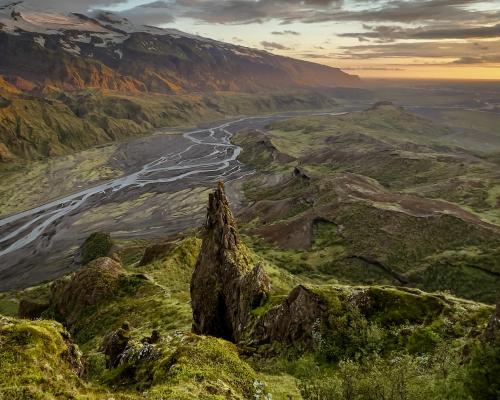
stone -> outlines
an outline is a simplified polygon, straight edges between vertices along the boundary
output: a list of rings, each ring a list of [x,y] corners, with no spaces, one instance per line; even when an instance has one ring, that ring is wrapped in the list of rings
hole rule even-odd
[[[500,300],[496,306],[495,310],[491,316],[488,324],[483,334],[484,340],[488,342],[492,342],[496,341],[500,342]]]
[[[314,332],[316,326],[327,311],[328,307],[324,300],[318,295],[304,286],[300,285],[293,289],[281,305],[273,308],[260,317],[255,326],[252,336],[253,344],[258,345],[269,344],[274,342],[278,342],[287,345],[295,345],[299,346],[312,344]]]
[[[222,338],[238,343],[242,338],[245,330],[251,319],[251,310],[265,302],[270,291],[270,281],[261,265],[253,267],[249,251],[241,240],[225,192],[223,183],[219,182],[217,189],[209,196],[206,220],[204,226],[202,247],[192,276],[190,289],[193,314],[193,333],[208,335]]]
[[[99,350],[105,354],[106,368],[109,369],[115,368],[119,365],[121,357],[127,348],[130,338],[130,327],[128,322],[124,322],[121,327],[107,336],[104,340]]]
[[[38,303],[31,300],[25,299],[21,299],[20,301],[18,313],[19,318],[28,319],[36,319],[40,318],[43,312],[49,308],[49,303]]]
[[[79,317],[87,308],[113,296],[119,288],[121,278],[125,272],[122,266],[114,260],[106,257],[102,257],[91,262],[79,271],[69,276],[56,280],[51,287],[51,297],[50,304],[54,310],[63,320],[67,328],[71,330],[78,321]]]

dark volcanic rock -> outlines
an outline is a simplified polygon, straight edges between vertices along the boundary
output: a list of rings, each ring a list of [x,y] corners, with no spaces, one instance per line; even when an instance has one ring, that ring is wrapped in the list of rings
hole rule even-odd
[[[328,310],[328,306],[322,298],[307,288],[301,285],[292,290],[288,296],[282,304],[270,310],[259,319],[253,331],[253,342],[258,345],[275,342],[279,342],[287,344],[311,344],[313,339],[313,334],[315,325],[319,324],[324,313]]]
[[[241,242],[229,204],[224,192],[224,185],[220,182],[217,190],[209,195],[209,199],[202,246],[191,281],[191,295],[193,315],[193,333],[204,334],[223,338],[236,342],[241,341],[243,333],[251,318],[251,309],[261,305],[267,298],[270,288],[270,281],[261,266],[251,267],[251,257],[245,245]]]
[[[123,353],[127,348],[130,338],[130,327],[128,322],[124,322],[121,327],[115,331],[111,332],[104,340],[99,350],[105,354],[106,366],[107,369],[115,368],[118,366],[121,357]]]

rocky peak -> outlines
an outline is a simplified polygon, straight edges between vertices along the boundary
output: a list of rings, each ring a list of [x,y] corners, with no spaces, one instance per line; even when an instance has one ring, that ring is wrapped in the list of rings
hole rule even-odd
[[[237,231],[236,224],[230,208],[228,200],[225,194],[224,186],[223,182],[219,182],[218,187],[214,192],[209,194],[209,199],[205,227],[205,231],[207,240],[206,243],[212,245],[213,249],[217,251],[222,255],[226,251],[234,251],[240,242],[239,235]]]
[[[261,317],[255,326],[252,336],[253,343],[259,345],[275,342],[279,342],[287,344],[299,344],[311,345],[313,340],[313,334],[316,324],[321,321],[328,308],[325,300],[305,286],[299,285],[291,291],[287,298],[278,306],[271,309]]]
[[[248,249],[241,241],[238,232],[225,192],[223,183],[220,181],[216,190],[209,195],[206,220],[204,228],[202,246],[191,281],[191,295],[193,315],[193,331],[198,334],[204,334],[223,338],[236,342],[241,341],[243,333],[251,318],[251,309],[260,305],[266,300],[270,289],[270,281],[261,265],[252,267],[252,261]]]

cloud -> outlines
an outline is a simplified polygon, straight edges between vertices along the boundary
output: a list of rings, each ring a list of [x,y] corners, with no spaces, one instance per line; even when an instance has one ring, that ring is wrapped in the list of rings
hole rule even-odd
[[[500,63],[500,53],[497,54],[496,54],[485,56],[480,56],[476,57],[468,56],[462,57],[452,62],[452,64],[466,65],[477,64],[491,63],[495,64],[496,63]]]
[[[274,42],[263,41],[259,44],[261,44],[261,46],[269,50],[291,50],[290,48],[278,43]]]
[[[271,33],[274,35],[292,35],[296,36],[300,35],[300,33],[292,30],[285,30],[283,31],[275,31]]]
[[[299,19],[303,22],[312,23],[316,22],[337,21],[385,22],[393,22],[414,24],[415,23],[440,23],[475,22],[479,23],[496,22],[500,19],[500,11],[495,11],[475,10],[467,7],[479,3],[484,3],[484,0],[428,0],[418,1],[396,0],[388,0],[388,1],[377,3],[375,7],[362,8],[358,10],[353,10],[345,9],[338,11],[321,11],[321,10]]]
[[[318,11],[328,11],[339,10],[342,4],[342,0],[225,0],[171,0],[170,4],[179,10],[179,16],[188,17],[206,22],[226,24],[241,24],[267,21],[274,19],[285,21],[290,19],[299,20]]]
[[[334,55],[330,54],[314,53],[304,53],[300,55],[302,58],[317,59],[324,59],[335,58]]]
[[[119,13],[120,16],[127,18],[137,24],[154,25],[160,25],[175,21],[175,16],[173,15],[168,3],[165,1],[155,1],[155,2],[143,4],[133,8],[125,10]]]
[[[89,9],[108,7],[120,4],[125,4],[127,0],[24,0],[23,5],[31,8],[45,10],[53,10],[71,12],[85,12],[91,10]],[[0,6],[9,4],[13,2],[13,0],[0,0]]]
[[[454,64],[468,64],[491,63],[500,62],[500,40],[494,41],[489,41],[487,46],[477,42],[428,41],[424,42],[381,44],[376,44],[345,46],[341,47],[341,51],[337,55],[338,58],[347,59],[358,59],[417,58],[441,59],[445,64],[449,59]]]
[[[400,39],[474,39],[496,38],[500,36],[500,24],[490,26],[465,27],[431,28],[426,27],[412,28],[403,28],[399,26],[372,26],[364,25],[363,27],[369,31],[365,32],[343,33],[337,35],[340,37],[354,37],[365,41],[369,39],[375,39],[380,42],[388,42]]]
[[[150,24],[155,23],[168,22],[173,19],[189,17],[199,21],[223,24],[242,24],[275,20],[285,24],[293,22],[302,22],[309,23],[331,21],[337,22],[343,21],[416,23],[437,23],[441,24],[463,22],[470,24],[483,25],[489,23],[497,23],[500,19],[500,10],[488,10],[470,8],[475,4],[480,3],[485,4],[485,0],[421,0],[417,1],[401,0],[383,0],[377,1],[353,0],[349,1],[339,0],[160,0],[137,6],[121,13]],[[126,0],[25,0],[26,3],[42,9],[47,8],[63,11],[85,11],[91,9],[100,9],[119,4],[127,4]],[[290,30],[281,32],[288,35],[298,33]],[[0,0],[0,4],[12,1],[10,0]]]
[[[342,70],[353,71],[402,71],[407,69],[396,67],[342,67]]]

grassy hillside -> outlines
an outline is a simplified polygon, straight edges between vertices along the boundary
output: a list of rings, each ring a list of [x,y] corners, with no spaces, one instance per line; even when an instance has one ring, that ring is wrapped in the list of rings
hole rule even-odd
[[[80,150],[122,139],[147,133],[158,127],[188,126],[193,124],[242,115],[280,111],[330,107],[336,103],[329,97],[309,92],[260,95],[229,93],[220,93],[171,96],[165,95],[127,95],[107,93],[97,90],[89,90],[67,93],[54,90],[36,96],[5,94],[0,103],[0,167],[5,168],[2,164],[25,160],[34,160],[67,154]]]
[[[36,288],[0,293],[0,398],[14,399],[218,399],[426,400],[430,399],[487,400],[499,397],[498,374],[500,343],[498,292],[500,285],[500,236],[496,158],[448,143],[449,130],[395,106],[382,104],[360,113],[295,118],[270,124],[264,131],[240,131],[232,140],[243,147],[242,160],[257,172],[243,183],[246,203],[237,216],[238,225],[243,234],[233,252],[223,254],[236,260],[245,247],[245,266],[260,265],[272,282],[266,296],[251,306],[240,343],[190,333],[193,325],[190,284],[202,243],[199,231],[170,236],[153,243],[142,240],[112,241],[108,235],[95,233],[81,249],[91,262],[74,273]],[[114,206],[88,211],[88,219],[96,212],[113,212]],[[183,196],[206,196],[206,191],[192,191]],[[242,307],[240,293],[233,293],[237,308]],[[221,221],[223,242],[224,228],[237,230]],[[96,176],[105,171],[97,164]],[[94,259],[98,254],[113,257]]]
[[[415,290],[384,286],[307,285],[308,289],[328,304],[328,317],[315,328],[313,347],[299,351],[276,343],[253,348],[241,344],[238,348],[223,340],[190,334],[189,281],[201,243],[195,236],[182,239],[171,239],[150,248],[148,259],[141,260],[145,244],[126,245],[119,250],[125,268],[118,278],[116,288],[92,304],[81,308],[77,323],[67,327],[71,335],[59,324],[50,320],[34,321],[20,320],[11,316],[0,319],[0,371],[5,378],[0,385],[0,393],[6,398],[38,398],[117,399],[161,398],[246,399],[308,399],[321,398],[334,399],[363,398],[375,388],[374,398],[405,399],[441,398],[447,396],[463,399],[472,399],[470,392],[475,386],[465,386],[468,375],[474,373],[465,349],[481,346],[478,336],[485,328],[493,307],[443,294],[429,294]],[[119,367],[109,370],[105,368],[105,356],[99,348],[106,336],[127,320],[131,326],[129,348]],[[254,313],[260,315],[280,302],[284,295],[299,282],[297,278],[255,252],[253,258],[262,262],[272,281],[273,289],[269,302]],[[18,299],[25,298],[43,303],[51,296],[49,286],[19,292],[1,294],[0,314],[16,314]],[[162,338],[152,346],[140,341],[156,329]],[[60,318],[53,307],[42,313],[43,318]],[[94,276],[102,283],[105,277]],[[74,299],[84,300],[78,293]]]
[[[407,284],[429,290],[449,290],[457,295],[489,302],[495,302],[500,281],[500,211],[497,198],[500,181],[494,165],[479,154],[448,144],[449,130],[391,104],[382,104],[365,111],[338,116],[301,117],[271,124],[265,132],[240,132],[233,140],[245,148],[241,159],[257,168],[260,173],[246,183],[246,193],[252,203],[241,214],[247,233],[253,237],[254,248],[287,270],[318,282],[329,280],[351,283],[376,283]]]

